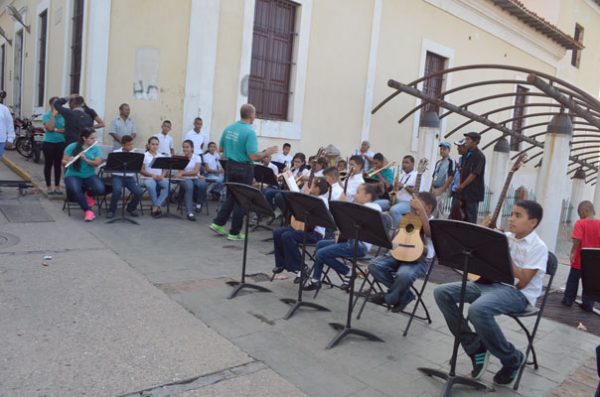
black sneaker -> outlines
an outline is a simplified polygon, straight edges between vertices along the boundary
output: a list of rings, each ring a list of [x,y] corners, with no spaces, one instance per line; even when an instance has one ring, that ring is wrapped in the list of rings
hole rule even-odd
[[[371,296],[370,295],[369,301],[373,303],[378,305],[382,305],[386,304],[385,297],[384,293],[377,293]]]
[[[321,283],[320,281],[310,280],[303,288],[304,291],[310,291],[319,290],[321,287]]]
[[[566,299],[568,298],[564,298],[561,300],[561,304],[567,307],[571,307],[573,303],[573,301],[571,300]]]
[[[403,311],[410,302],[411,301],[402,304],[398,303],[391,308],[391,311],[394,313],[398,313]]]
[[[272,269],[272,273],[277,274],[278,274],[284,271],[284,267],[275,267]]]
[[[196,221],[195,215],[193,213],[189,213],[187,216],[187,219],[190,221]]]
[[[139,217],[139,212],[138,214],[137,210],[133,209],[134,210],[127,210],[127,213],[132,217]]]
[[[494,383],[502,385],[506,385],[511,383],[516,377],[518,373],[520,368],[524,363],[525,358],[523,354],[518,350],[519,356],[519,361],[517,365],[507,366],[503,366],[495,375],[493,379]]]
[[[302,278],[300,273],[299,271],[295,274],[297,274],[293,281],[294,284],[298,284],[301,282]],[[308,277],[308,270],[309,270],[307,266],[305,266],[303,270],[303,276],[304,278]]]
[[[479,349],[474,354],[470,355],[472,362],[473,367],[471,375],[474,379],[480,379],[484,373],[488,364],[490,353],[482,344]]]

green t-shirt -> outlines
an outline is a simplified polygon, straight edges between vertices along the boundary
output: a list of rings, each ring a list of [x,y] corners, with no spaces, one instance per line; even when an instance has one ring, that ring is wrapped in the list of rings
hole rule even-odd
[[[381,173],[383,177],[386,181],[387,182],[392,185],[394,182],[394,171],[392,168],[388,168],[384,170]]]
[[[249,123],[239,121],[225,128],[220,140],[220,147],[224,149],[224,154],[226,159],[238,162],[247,163],[251,162],[251,161],[248,155],[253,154],[258,152],[258,145],[255,132]]]
[[[95,168],[86,162],[84,161],[80,161],[80,166],[79,170],[76,170],[73,165],[68,167],[65,172],[65,177],[72,176],[82,178],[87,178],[93,176],[95,173]],[[89,160],[93,160],[97,158],[102,156],[102,152],[99,146],[96,145],[84,154]],[[69,156],[72,156],[76,146],[78,142],[75,142],[70,144],[65,148],[64,153]]]
[[[52,131],[45,130],[44,138],[44,142],[54,143],[58,143],[65,142],[65,138],[64,134]],[[64,129],[65,125],[65,121],[63,116],[58,113],[55,117],[55,129]],[[42,120],[45,125],[50,121],[51,117],[51,112],[47,112],[42,116]]]

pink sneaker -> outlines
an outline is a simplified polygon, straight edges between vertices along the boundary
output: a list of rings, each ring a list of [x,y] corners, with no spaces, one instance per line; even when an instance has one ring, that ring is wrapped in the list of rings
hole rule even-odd
[[[84,216],[84,221],[86,222],[90,222],[94,220],[95,219],[95,215],[93,211],[89,210],[86,210]]]
[[[90,209],[94,207],[95,203],[95,200],[90,196],[89,196],[87,192],[85,193],[84,194],[87,201],[88,207],[89,205]]]

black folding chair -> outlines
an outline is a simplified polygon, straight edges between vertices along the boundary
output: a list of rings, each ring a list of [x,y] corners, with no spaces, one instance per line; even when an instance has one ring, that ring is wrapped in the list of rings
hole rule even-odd
[[[548,252],[548,256],[546,272],[548,279],[539,308],[528,305],[525,311],[521,313],[507,315],[516,321],[526,334],[528,342],[524,363],[521,367],[513,387],[514,391],[518,389],[523,372],[526,365],[533,365],[536,370],[538,369],[538,362],[533,343],[542,316],[558,265],[558,261],[556,257],[552,252]],[[522,319],[527,317],[536,317],[531,333],[521,320]],[[527,362],[530,352],[532,355],[533,361]]]

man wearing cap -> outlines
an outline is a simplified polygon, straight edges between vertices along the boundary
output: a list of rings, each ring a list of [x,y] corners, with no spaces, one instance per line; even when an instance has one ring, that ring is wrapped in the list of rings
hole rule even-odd
[[[439,192],[445,185],[447,180],[452,178],[454,174],[454,160],[449,156],[451,147],[450,143],[446,141],[442,141],[439,145],[441,159],[436,162],[433,173],[433,177],[431,189],[431,192]]]
[[[465,149],[467,150],[462,160],[459,183],[456,187],[456,192],[459,200],[462,201],[462,207],[465,213],[465,221],[473,223],[477,223],[477,215],[479,203],[484,197],[484,177],[486,160],[484,154],[478,147],[481,137],[480,133],[474,132],[469,132],[465,134]]]

